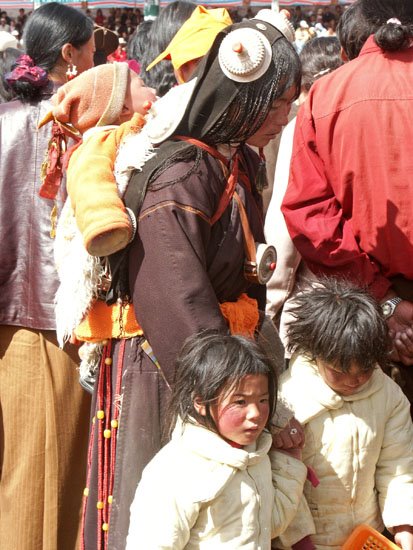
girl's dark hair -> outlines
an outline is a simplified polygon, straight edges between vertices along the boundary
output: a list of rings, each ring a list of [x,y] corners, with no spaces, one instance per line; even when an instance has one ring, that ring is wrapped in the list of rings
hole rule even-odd
[[[308,92],[315,81],[322,76],[333,71],[343,64],[340,54],[340,44],[336,37],[318,37],[307,42],[304,46],[300,54],[300,59],[302,67],[302,76],[301,89]]]
[[[77,48],[81,47],[91,39],[93,32],[93,21],[79,10],[66,5],[55,2],[51,2],[37,8],[29,18],[24,28],[23,41],[26,54],[30,56],[35,65],[43,69],[48,73],[55,67],[59,60],[63,46],[68,43]],[[36,100],[40,98],[42,91],[28,82],[17,82],[12,85],[18,98]]]
[[[5,79],[5,75],[11,71],[18,57],[22,54],[21,50],[14,48],[6,48],[0,55],[0,103],[8,102],[15,97],[15,94],[10,86]]]
[[[150,30],[153,24],[153,20],[149,20],[141,22],[130,38],[128,42],[127,49],[127,55],[128,59],[134,60],[141,64],[143,58],[144,60],[145,52],[148,48],[149,34]],[[146,73],[145,67],[141,67],[141,72]],[[143,73],[142,76],[146,76]]]
[[[413,2],[409,0],[360,0],[362,13],[366,20],[376,26],[375,34],[374,34],[377,45],[384,51],[398,51],[408,47],[413,37]],[[393,19],[399,20],[401,24],[394,22],[387,22]]]
[[[368,37],[376,31],[378,27],[374,24],[366,19],[362,11],[362,7],[360,1],[356,1],[355,3],[350,5],[342,14],[339,20],[336,31],[341,45],[349,60],[355,59],[359,54]]]
[[[275,372],[270,362],[255,342],[241,336],[226,335],[213,331],[205,331],[187,339],[177,359],[176,365],[177,369],[169,411],[167,428],[169,436],[175,426],[178,417],[185,423],[196,421],[211,430],[217,432],[216,426],[211,414],[211,407],[222,393],[226,394],[235,388],[242,377],[249,375],[258,375],[262,374],[268,376],[270,410],[268,424],[275,411],[277,391],[277,381]],[[194,406],[194,401],[197,397],[206,408],[206,416],[199,415]]]
[[[299,58],[294,48],[284,37],[272,43],[272,64],[263,76],[255,81],[240,86],[239,92],[235,98],[216,123],[202,138],[205,142],[210,144],[246,142],[261,127],[270,111],[275,100],[280,97],[291,87],[295,87],[295,98],[299,96],[301,85],[301,66]]]
[[[171,61],[167,60],[163,60],[156,64],[150,71],[146,71],[146,67],[161,53],[164,51],[182,25],[192,14],[198,4],[188,1],[177,0],[160,9],[160,14],[154,21],[148,33],[148,40],[141,59],[139,61],[142,68],[140,76],[144,81],[146,85],[156,89],[157,95],[161,97],[167,93],[177,83]]]
[[[347,373],[354,362],[362,371],[368,371],[378,365],[384,369],[388,364],[388,330],[379,305],[368,292],[346,281],[329,278],[321,278],[311,289],[306,289],[295,297],[295,306],[292,312],[294,320],[288,325],[288,350],[306,355],[312,360],[319,359]]]

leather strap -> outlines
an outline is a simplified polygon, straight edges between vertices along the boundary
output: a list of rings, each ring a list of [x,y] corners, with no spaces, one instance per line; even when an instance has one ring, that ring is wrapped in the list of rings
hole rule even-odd
[[[237,192],[234,192],[234,198],[238,205],[242,227],[243,228],[244,244],[245,253],[248,261],[251,262],[256,263],[256,250],[255,241],[251,231],[248,219],[245,208],[240,197]]]

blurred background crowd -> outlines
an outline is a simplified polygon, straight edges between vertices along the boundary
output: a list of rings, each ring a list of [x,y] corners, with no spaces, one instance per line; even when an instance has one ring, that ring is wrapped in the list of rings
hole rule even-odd
[[[320,7],[315,5],[313,6],[298,6],[290,8],[292,24],[296,30],[296,47],[300,51],[305,42],[314,37],[325,36],[335,36],[335,28],[342,13],[346,8],[342,5],[337,5]],[[86,9],[86,14],[94,21],[95,25],[104,27],[116,33],[122,50],[126,51],[128,42],[139,26],[145,20],[143,12],[140,8],[123,7],[125,8],[95,9],[97,10]],[[0,15],[0,51],[4,51],[5,47],[20,47],[23,29],[28,16],[31,13],[21,8],[17,14],[2,11]],[[232,20],[236,22],[253,17],[260,8],[240,6],[229,10]],[[13,39],[3,34],[5,32],[11,34]]]
[[[95,58],[95,65],[108,62],[134,60],[141,65],[157,55],[167,44],[166,37],[170,36],[170,27],[174,27],[178,30],[182,17],[176,10],[166,10],[167,14],[162,12],[166,9],[161,7],[158,15],[162,15],[153,30],[152,43],[159,45],[153,47],[156,51],[148,51],[142,48],[154,22],[154,17],[144,17],[144,9],[125,7],[107,9],[85,10],[86,15],[91,18],[94,23],[95,27],[104,27],[112,32],[100,38],[101,48],[97,42],[97,52]],[[294,46],[299,54],[308,41],[314,38],[324,36],[336,36],[336,26],[346,6],[336,5],[322,7],[315,5],[311,6],[298,6],[290,8],[291,22],[295,30],[295,39]],[[23,8],[13,12],[1,11],[0,19],[0,103],[11,100],[10,94],[3,79],[3,75],[8,72],[23,48],[22,37],[24,26],[30,13]],[[234,23],[252,18],[260,8],[241,6],[228,10]],[[113,47],[108,47],[110,41],[110,46],[115,43],[117,47],[113,52]],[[105,55],[108,50],[112,51],[109,56]],[[158,94],[163,95],[162,90],[158,89]],[[149,78],[148,85],[153,85]],[[95,41],[99,40],[95,34]]]

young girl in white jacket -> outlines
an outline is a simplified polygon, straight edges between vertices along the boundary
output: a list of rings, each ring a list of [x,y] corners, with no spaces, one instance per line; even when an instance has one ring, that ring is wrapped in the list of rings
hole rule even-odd
[[[272,437],[266,429],[274,412],[277,388],[274,369],[255,343],[242,337],[208,332],[188,339],[178,360],[176,378],[171,404],[171,419],[172,439],[154,458],[145,469],[132,504],[127,550],[178,549],[225,549],[270,550],[271,540],[282,532],[295,514],[302,494],[306,471],[302,462],[288,454],[272,450]]]
[[[299,512],[275,548],[288,548],[309,533],[317,550],[339,550],[357,525],[365,523],[382,532],[385,527],[394,534],[396,543],[404,550],[413,550],[413,428],[410,415],[410,405],[400,388],[382,369],[388,366],[388,339],[386,323],[379,305],[363,290],[333,279],[325,279],[317,286],[297,296],[294,318],[288,329],[289,346],[294,353],[288,370],[280,378],[280,391],[283,398],[289,402],[297,419],[304,425],[305,441],[303,452],[303,462],[314,469],[320,483],[315,488],[306,482],[304,492],[308,506],[300,506]]]

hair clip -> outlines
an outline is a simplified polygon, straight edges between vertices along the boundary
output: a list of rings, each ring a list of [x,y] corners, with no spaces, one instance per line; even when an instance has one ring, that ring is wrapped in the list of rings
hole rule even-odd
[[[402,24],[400,20],[396,18],[391,18],[386,21],[386,24],[391,24],[401,26]]]
[[[49,82],[47,72],[42,68],[35,65],[33,59],[25,53],[17,57],[15,70],[5,75],[5,79],[9,85],[13,85],[16,82],[29,82],[32,86],[40,88],[44,86]]]
[[[329,72],[332,70],[329,68],[325,68],[327,69],[322,70],[317,73],[313,75],[313,78],[316,78],[328,73]]]

